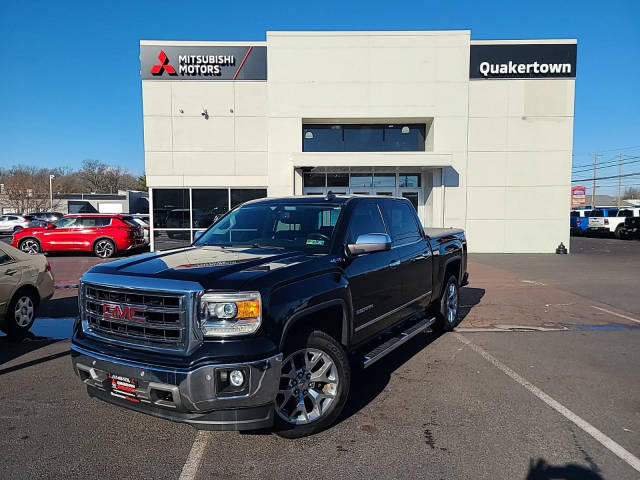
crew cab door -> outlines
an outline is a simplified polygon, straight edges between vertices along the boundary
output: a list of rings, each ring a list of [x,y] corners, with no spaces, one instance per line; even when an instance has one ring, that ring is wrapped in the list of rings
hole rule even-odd
[[[391,257],[390,251],[381,251],[372,253],[359,255],[346,260],[344,269],[350,285],[353,309],[354,342],[358,342],[362,339],[369,336],[378,329],[378,319],[394,309],[399,305],[401,292],[401,285],[398,271],[390,267]],[[350,219],[347,235],[347,243],[354,243],[360,235],[374,233],[387,234],[378,204],[373,200],[363,200],[356,205]]]
[[[395,316],[397,320],[414,313],[423,312],[430,300],[432,287],[432,274],[433,262],[431,249],[418,222],[415,210],[409,202],[395,199],[380,200],[380,205],[387,230],[392,238],[392,269],[395,270],[401,285],[400,303],[402,307]]]

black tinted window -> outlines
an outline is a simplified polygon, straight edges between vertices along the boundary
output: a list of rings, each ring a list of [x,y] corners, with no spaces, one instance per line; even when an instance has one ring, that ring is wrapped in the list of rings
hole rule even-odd
[[[626,210],[620,210],[617,215],[619,217],[632,217],[633,215],[633,214],[632,210],[624,209]]]
[[[107,217],[84,217],[79,219],[76,225],[80,224],[86,228],[90,228],[108,226],[111,222],[111,218]]]
[[[578,217],[580,216],[579,212],[572,211],[570,214],[571,217]]]
[[[375,203],[363,203],[356,207],[352,215],[350,222],[350,243],[355,243],[359,235],[374,233],[386,233],[384,224],[378,208]]]
[[[382,208],[385,221],[388,230],[392,238],[394,245],[402,245],[416,241],[421,237],[418,228],[410,203],[399,201],[390,200],[382,202]]]

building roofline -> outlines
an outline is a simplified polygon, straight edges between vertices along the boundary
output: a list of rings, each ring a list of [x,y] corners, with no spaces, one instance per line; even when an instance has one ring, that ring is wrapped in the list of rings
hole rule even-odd
[[[186,41],[164,40],[140,40],[140,46],[178,46],[182,47],[193,46],[265,46],[267,45],[266,41]]]
[[[577,39],[521,39],[519,40],[471,40],[471,45],[500,45],[523,44],[577,44]]]

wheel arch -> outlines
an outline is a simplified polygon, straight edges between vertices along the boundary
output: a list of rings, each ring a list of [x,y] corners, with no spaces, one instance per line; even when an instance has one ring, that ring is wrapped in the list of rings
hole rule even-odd
[[[117,243],[114,238],[110,237],[106,235],[102,235],[94,239],[94,240],[91,245],[91,250],[93,251],[94,250],[97,243],[101,240],[106,240],[104,239],[111,241],[114,246],[114,247],[117,252],[118,248]]]
[[[19,239],[18,240],[16,244],[16,248],[20,249],[20,246],[24,241],[29,240],[33,240],[37,242],[39,246],[41,254],[44,251],[42,242],[36,237],[32,235],[28,235]]]
[[[285,323],[283,328],[279,346],[281,351],[284,347],[287,338],[293,331],[296,326],[304,323],[304,328],[310,328],[320,330],[332,336],[346,348],[349,342],[349,321],[347,304],[344,299],[338,298],[322,302],[295,313]]]
[[[27,291],[33,294],[35,301],[36,305],[33,307],[37,307],[40,303],[41,299],[39,293],[37,289],[34,285],[30,284],[24,284],[19,287],[16,290],[13,294],[9,303],[11,303],[14,299],[18,298],[19,294]]]

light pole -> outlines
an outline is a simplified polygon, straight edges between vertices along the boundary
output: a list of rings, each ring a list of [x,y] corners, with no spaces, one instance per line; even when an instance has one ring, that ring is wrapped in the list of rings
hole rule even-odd
[[[52,181],[55,177],[56,176],[51,174],[49,175],[50,183],[50,210],[53,211],[53,200],[52,185]]]

